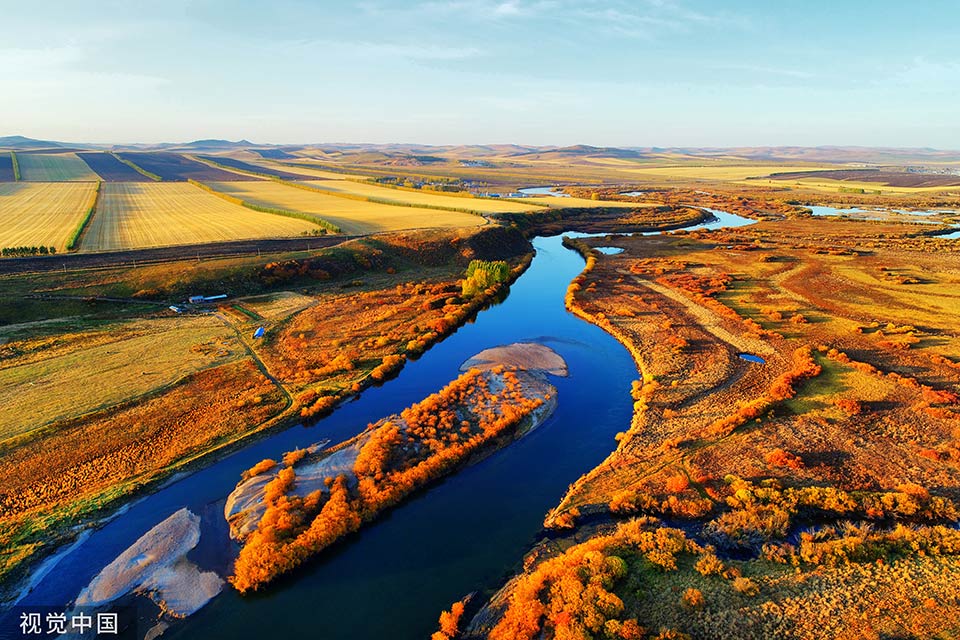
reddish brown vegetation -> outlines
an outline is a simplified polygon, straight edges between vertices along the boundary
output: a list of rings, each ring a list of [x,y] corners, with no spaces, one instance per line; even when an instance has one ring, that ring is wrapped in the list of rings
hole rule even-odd
[[[282,410],[282,395],[248,360],[193,374],[181,384],[157,397],[75,421],[0,457],[0,518],[16,517],[39,509],[48,510],[85,496],[93,495],[112,486],[137,479],[142,482],[168,465],[175,464],[213,444],[242,436]]]
[[[775,467],[785,467],[793,469],[800,469],[804,466],[802,461],[798,456],[779,448],[777,448],[768,453],[765,460],[768,465]]]

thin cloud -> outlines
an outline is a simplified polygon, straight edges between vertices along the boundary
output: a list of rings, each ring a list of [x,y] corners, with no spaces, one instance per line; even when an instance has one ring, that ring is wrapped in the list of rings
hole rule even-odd
[[[723,71],[734,71],[796,79],[807,80],[817,78],[818,75],[810,72],[797,69],[762,65],[738,64],[713,64],[710,68]]]
[[[361,58],[378,60],[403,59],[411,61],[455,61],[478,57],[484,55],[484,51],[476,47],[466,46],[448,46],[436,44],[418,44],[360,41],[316,40],[298,40],[275,43],[268,48],[278,52],[302,56],[309,55],[320,55],[356,59]]]

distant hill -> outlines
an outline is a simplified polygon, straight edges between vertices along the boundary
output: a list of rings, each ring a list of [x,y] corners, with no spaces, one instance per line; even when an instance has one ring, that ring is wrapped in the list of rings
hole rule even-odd
[[[180,145],[173,145],[194,149],[238,149],[259,146],[247,140],[233,141],[218,139],[204,139],[194,141]]]
[[[739,158],[755,161],[789,161],[878,164],[901,164],[915,162],[951,162],[960,161],[960,151],[925,148],[901,148],[846,146],[822,146],[812,147],[790,146],[777,146],[775,147],[733,147],[725,148],[703,147],[631,147],[631,149],[642,153],[659,154],[674,154],[710,158]]]
[[[51,141],[40,140],[17,135],[0,137],[0,148],[15,149],[52,148],[71,146],[63,143]]]
[[[604,157],[627,158],[636,158],[643,157],[647,154],[637,150],[614,147],[599,147],[582,144],[564,147],[551,147],[535,149],[518,154],[516,155],[535,155],[542,156],[546,154],[564,157]]]
[[[960,162],[960,151],[925,148],[907,148],[844,146],[839,145],[827,146],[682,147],[598,146],[583,144],[564,146],[538,146],[503,143],[490,144],[438,145],[411,143],[311,143],[278,145],[255,143],[248,140],[200,139],[188,142],[97,144],[60,142],[13,135],[0,138],[0,149],[35,150],[112,149],[118,151],[163,151],[188,153],[201,152],[229,154],[248,151],[277,159],[291,159],[290,152],[297,151],[302,156],[353,162],[401,166],[428,165],[443,161],[454,162],[464,159],[493,158],[522,162],[529,160],[567,160],[588,163],[595,158],[646,159],[695,159],[773,163],[785,162],[878,165],[918,165]]]

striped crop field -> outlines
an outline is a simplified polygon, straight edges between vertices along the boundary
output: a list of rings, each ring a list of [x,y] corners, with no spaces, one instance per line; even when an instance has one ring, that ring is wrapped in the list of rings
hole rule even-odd
[[[67,240],[84,216],[94,197],[96,182],[76,183],[19,183],[0,183],[0,247],[43,246],[54,247],[59,251],[65,250]],[[18,154],[18,159],[25,156]]]
[[[80,246],[82,251],[100,251],[277,237],[289,237],[313,233],[319,228],[308,221],[255,211],[226,201],[189,183],[104,183],[97,212],[82,239]]]
[[[17,153],[22,181],[45,182],[76,181],[99,181],[99,176],[75,153],[42,154],[36,153]]]
[[[437,210],[412,206],[396,206],[351,199],[317,192],[286,185],[273,181],[227,182],[208,183],[215,190],[261,206],[314,214],[340,227],[344,233],[367,233],[405,229],[474,226],[485,223],[480,216],[457,211]],[[474,200],[464,199],[468,204]],[[405,192],[396,191],[399,195]]]
[[[105,182],[152,182],[151,178],[140,173],[129,165],[124,163],[111,153],[102,152],[77,153]]]
[[[461,209],[468,209],[485,213],[522,212],[543,209],[534,205],[523,204],[513,201],[488,198],[476,198],[445,195],[415,190],[396,189],[372,184],[340,179],[342,180],[309,180],[307,184],[323,189],[351,195],[393,201],[411,205],[440,206]]]
[[[301,158],[302,162],[283,162],[267,160],[258,161],[253,159],[248,163],[268,170],[282,168],[294,173],[301,174],[308,180],[319,180],[323,179],[340,180],[344,179],[345,174],[323,169],[322,166],[311,167],[307,161]],[[349,176],[354,178],[363,179],[371,177],[350,172]]]
[[[0,182],[12,182],[16,180],[13,164],[13,157],[10,151],[0,151]]]

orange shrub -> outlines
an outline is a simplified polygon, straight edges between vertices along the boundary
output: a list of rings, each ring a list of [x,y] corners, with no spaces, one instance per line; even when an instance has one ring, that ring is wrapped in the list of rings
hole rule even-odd
[[[666,490],[671,493],[679,493],[685,491],[689,486],[689,481],[685,474],[676,474],[667,479],[666,484]]]
[[[804,467],[802,460],[795,455],[782,449],[778,448],[768,453],[765,460],[768,465],[774,467],[787,467],[793,469],[800,469]]]
[[[862,413],[863,409],[861,403],[855,400],[847,398],[838,398],[833,401],[834,405],[850,416],[858,415]]]

